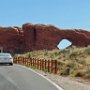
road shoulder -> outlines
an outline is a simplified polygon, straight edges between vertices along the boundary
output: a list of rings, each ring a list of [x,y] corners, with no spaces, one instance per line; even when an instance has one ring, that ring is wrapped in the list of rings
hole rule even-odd
[[[90,90],[90,82],[80,79],[76,78],[78,79],[70,77],[63,77],[58,75],[46,73],[42,71],[34,69],[34,71],[44,76],[52,81],[61,87],[65,90]]]

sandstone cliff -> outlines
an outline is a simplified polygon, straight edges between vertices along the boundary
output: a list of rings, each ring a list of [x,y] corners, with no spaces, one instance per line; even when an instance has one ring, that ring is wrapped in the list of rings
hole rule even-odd
[[[90,45],[90,31],[87,31],[79,29],[72,30],[70,29],[60,29],[52,25],[35,24],[35,25],[28,23],[25,24],[21,26],[23,27],[0,27],[0,47],[3,47],[4,51],[15,52],[23,52],[35,50],[47,49],[50,50],[57,48],[57,46],[62,39],[67,39],[72,42],[72,45],[79,46],[86,46]]]

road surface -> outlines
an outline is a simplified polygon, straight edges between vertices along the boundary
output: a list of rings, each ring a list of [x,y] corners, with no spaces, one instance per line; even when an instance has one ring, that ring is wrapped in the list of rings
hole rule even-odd
[[[0,90],[63,90],[54,86],[54,85],[44,78],[28,69],[23,66],[17,65],[10,66],[6,65],[0,65]]]

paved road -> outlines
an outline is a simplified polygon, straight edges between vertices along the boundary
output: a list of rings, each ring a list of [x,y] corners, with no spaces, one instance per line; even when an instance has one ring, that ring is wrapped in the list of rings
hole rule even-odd
[[[37,74],[27,69],[22,66],[18,65],[8,66],[9,65],[3,66],[4,65],[0,66],[0,90],[62,90],[55,87],[55,86],[45,79]]]

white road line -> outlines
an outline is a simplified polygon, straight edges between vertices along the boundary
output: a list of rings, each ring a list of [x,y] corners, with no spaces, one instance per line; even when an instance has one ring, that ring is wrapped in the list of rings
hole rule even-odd
[[[46,77],[39,73],[38,73],[34,70],[30,68],[28,68],[25,66],[19,65],[22,66],[24,68],[29,70],[37,74],[42,77],[48,81],[53,85],[59,90],[65,90],[59,86],[55,83]]]

